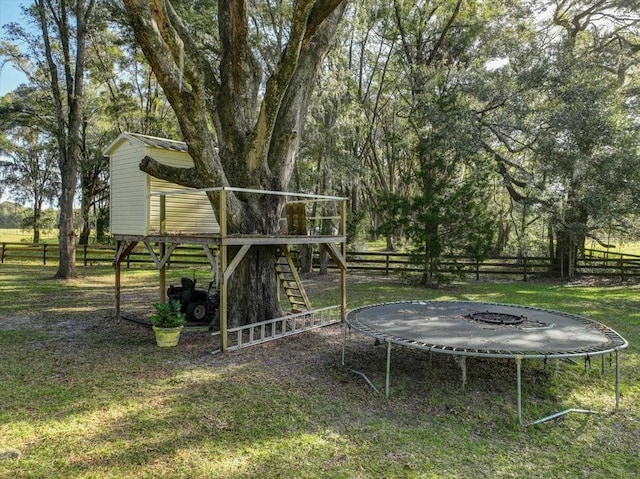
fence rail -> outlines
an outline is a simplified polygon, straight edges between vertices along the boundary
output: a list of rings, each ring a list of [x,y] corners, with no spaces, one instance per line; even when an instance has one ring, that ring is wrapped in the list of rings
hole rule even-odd
[[[478,261],[470,257],[456,256],[444,256],[440,261],[438,269],[443,272],[453,272],[478,279],[482,277],[517,277],[526,280],[531,276],[547,274],[551,260],[545,257],[530,257],[502,256]],[[623,254],[596,250],[585,250],[576,267],[576,273],[607,277],[618,277],[625,279],[640,276],[640,256]],[[420,272],[424,269],[414,261],[414,256],[408,253],[384,252],[347,252],[347,260],[350,270],[378,272],[386,274],[408,272]],[[59,246],[52,244],[34,244],[1,242],[1,262],[39,262],[43,264],[57,263],[59,255]],[[85,266],[111,264],[114,258],[115,245],[82,245],[77,248],[76,262]],[[180,245],[170,258],[169,267],[200,266],[208,266],[209,262],[201,247],[190,245]],[[139,246],[134,249],[125,261],[128,268],[133,264],[154,264],[145,247]],[[314,258],[314,265],[318,267],[319,261],[317,254]],[[331,269],[338,268],[332,262],[327,266]]]

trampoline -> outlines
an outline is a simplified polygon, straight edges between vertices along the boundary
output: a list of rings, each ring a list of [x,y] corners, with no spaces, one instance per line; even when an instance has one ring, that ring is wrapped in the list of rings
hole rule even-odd
[[[524,425],[522,417],[522,391],[521,368],[524,359],[556,359],[583,358],[588,361],[593,357],[601,356],[604,371],[604,355],[612,353],[615,357],[615,408],[619,408],[620,394],[619,351],[629,346],[627,341],[612,329],[602,324],[584,317],[558,311],[515,305],[479,302],[453,301],[402,301],[364,306],[350,311],[346,315],[342,360],[345,365],[347,333],[351,329],[373,338],[387,346],[385,394],[389,398],[391,359],[391,347],[395,345],[455,356],[462,369],[463,386],[466,380],[466,357],[505,359],[514,359],[516,364],[517,409],[518,421]],[[531,425],[550,420],[571,412],[592,413],[596,411],[580,409],[567,409],[526,424]],[[362,372],[351,370],[365,378],[369,384],[374,386]]]

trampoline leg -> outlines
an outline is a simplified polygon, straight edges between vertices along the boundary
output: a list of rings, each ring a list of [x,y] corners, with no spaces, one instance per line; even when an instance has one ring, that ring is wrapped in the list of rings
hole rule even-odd
[[[344,328],[343,341],[342,354],[341,363],[343,367],[345,364],[345,355],[347,336],[347,329],[348,327],[345,321]]]
[[[619,358],[619,353],[617,349],[615,351],[615,394],[616,406],[615,405],[616,412],[619,408],[620,398],[620,381]]]
[[[385,391],[385,395],[387,399],[389,398],[390,390],[390,374],[391,352],[391,342],[387,342],[387,355],[386,368]]]
[[[467,379],[466,357],[464,356],[454,356],[455,359],[461,369],[462,379],[462,390],[465,390]]]
[[[517,412],[518,420],[521,426],[526,427],[539,424],[565,415],[569,413],[575,413],[598,414],[597,411],[581,409],[569,409],[555,413],[525,424],[522,419],[522,389],[521,370],[522,356],[515,356],[517,375]],[[619,402],[619,373],[618,352],[616,349],[616,410]]]
[[[515,359],[516,363],[517,379],[517,415],[519,423],[524,426],[522,419],[522,398],[521,375],[521,365],[522,359],[520,356],[516,356]]]

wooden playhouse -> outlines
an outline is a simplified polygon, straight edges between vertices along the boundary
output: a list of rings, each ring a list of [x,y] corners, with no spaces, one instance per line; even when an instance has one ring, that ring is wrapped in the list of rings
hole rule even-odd
[[[182,244],[200,245],[217,275],[220,298],[220,330],[213,333],[220,336],[220,351],[238,348],[342,321],[346,312],[346,198],[223,187],[194,190],[154,178],[140,170],[139,165],[145,155],[170,166],[189,168],[193,166],[186,143],[131,133],[122,133],[102,151],[110,158],[111,204],[111,231],[117,244],[115,259],[115,313],[118,318],[121,314],[121,264],[138,244],[144,244],[160,274],[160,300],[166,300],[166,269],[172,253]],[[292,314],[257,324],[252,324],[231,329],[227,327],[227,284],[235,269],[253,245],[277,245],[280,255],[274,259],[274,272],[292,307]],[[281,219],[286,225],[278,235],[226,234],[226,199],[228,192],[240,192],[247,194],[284,196],[287,202],[286,216]],[[328,251],[341,272],[341,300],[339,305],[316,309],[312,308],[290,254],[290,247],[297,244],[316,244]],[[308,234],[306,205],[319,202],[334,203],[339,214],[332,218],[338,222],[335,234]],[[215,191],[219,199],[220,218],[216,217],[205,192]],[[235,255],[230,257],[229,246],[234,246]]]
[[[186,143],[131,133],[121,133],[111,144],[106,147],[103,153],[110,158],[110,222],[112,234],[142,236],[161,233],[160,206],[161,197],[158,193],[181,192],[185,194],[171,194],[166,196],[164,233],[171,232],[178,234],[211,234],[219,232],[219,227],[205,192],[201,191],[187,193],[190,189],[148,175],[139,169],[139,163],[147,155],[169,166],[188,168],[193,167],[193,162],[187,150]]]

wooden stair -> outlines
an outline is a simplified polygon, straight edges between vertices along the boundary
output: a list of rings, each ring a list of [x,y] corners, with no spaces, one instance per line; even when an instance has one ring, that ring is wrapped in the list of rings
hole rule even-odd
[[[279,248],[280,253],[276,258],[276,272],[278,280],[284,291],[292,308],[292,313],[297,313],[312,310],[311,305],[305,291],[288,247],[285,245]]]

